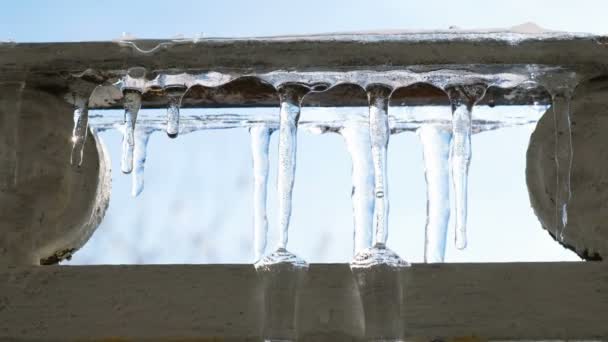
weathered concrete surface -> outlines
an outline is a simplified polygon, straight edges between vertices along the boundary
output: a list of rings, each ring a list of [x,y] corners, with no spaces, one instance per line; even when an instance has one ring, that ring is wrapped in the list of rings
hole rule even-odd
[[[567,65],[604,65],[607,59],[606,37],[583,34],[578,35],[563,32],[539,34],[515,34],[503,32],[470,32],[449,31],[445,32],[416,32],[329,34],[283,37],[213,38],[174,40],[137,40],[125,41],[42,43],[0,43],[0,73],[28,70],[32,72],[81,72],[92,67],[101,70],[121,70],[135,66],[144,66],[150,70],[191,69],[201,70],[262,72],[276,70],[303,70],[354,69],[370,67],[385,68],[396,66],[463,64],[538,64],[562,66]]]
[[[349,34],[336,34],[284,37],[242,38],[235,39],[215,38],[192,40],[144,40],[101,42],[55,43],[0,43],[0,80],[28,79],[29,84],[36,84],[54,93],[69,93],[69,85],[75,77],[96,86],[102,84],[111,92],[110,85],[122,77],[130,67],[145,67],[150,79],[161,73],[194,73],[212,71],[244,76],[280,70],[303,71],[402,70],[406,68],[417,71],[446,68],[468,70],[477,70],[483,66],[486,70],[506,66],[539,65],[551,67],[567,67],[582,73],[605,72],[608,59],[607,39],[603,36],[532,32],[528,34],[505,30],[494,32],[408,32]],[[271,86],[243,78],[218,89],[193,88],[183,101],[183,106],[277,106],[276,95]],[[486,98],[497,104],[522,104],[536,102],[545,103],[549,99],[539,91],[529,90],[524,93],[501,92]],[[327,93],[318,96],[316,105],[332,106],[341,105],[348,106],[359,105],[357,101],[350,102],[349,89],[344,88],[345,94]],[[441,103],[442,94],[417,92],[408,98],[408,105]],[[160,93],[151,93],[143,98],[143,107],[165,106],[166,98]],[[118,107],[120,102],[108,95],[92,101],[94,107]]]
[[[89,133],[84,152],[84,161],[82,167],[74,168],[70,165],[71,137],[73,122],[73,109],[64,100],[49,94],[26,87],[24,83],[10,83],[0,85],[0,183],[0,265],[52,263],[69,256],[86,242],[100,222],[108,205],[110,184],[109,162],[97,138]]]
[[[608,82],[608,78],[600,78],[578,85],[571,104],[571,113],[574,155],[571,178],[572,197],[568,209],[568,221],[564,233],[563,244],[585,259],[593,259],[608,258]],[[555,212],[554,191],[556,183],[554,155],[555,146],[553,113],[551,107],[540,120],[531,138],[527,154],[526,178],[532,206],[543,227],[555,238]]]
[[[0,269],[0,340],[20,339],[50,341],[101,340],[141,341],[145,340],[166,341],[185,340],[260,341],[267,314],[276,315],[293,304],[279,301],[264,305],[265,292],[262,280],[251,265],[143,265],[139,266],[81,266],[21,267]],[[606,340],[608,336],[606,317],[608,310],[608,264],[600,262],[573,263],[455,264],[414,265],[399,272],[403,286],[403,300],[400,304],[404,340],[430,341],[435,340],[482,341],[487,339],[508,340]],[[366,327],[366,310],[348,264],[311,264],[300,292],[295,316],[298,341],[365,341]],[[379,293],[386,289],[385,279],[379,278],[374,289]],[[276,283],[274,287],[288,286],[289,278]]]

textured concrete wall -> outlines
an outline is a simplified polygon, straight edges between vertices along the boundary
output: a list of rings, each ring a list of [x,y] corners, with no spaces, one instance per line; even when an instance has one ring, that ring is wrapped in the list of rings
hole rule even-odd
[[[568,222],[564,232],[564,240],[560,242],[586,259],[608,258],[608,78],[598,78],[578,85],[571,103],[571,111],[573,146],[573,159],[571,179],[572,196],[568,210]],[[550,108],[541,119],[532,135],[527,155],[526,177],[532,206],[544,229],[555,238],[555,192],[556,180],[554,155],[555,147],[555,132],[552,109]]]
[[[369,315],[376,309],[363,305],[363,295],[373,293],[380,299],[378,306],[399,306],[401,315],[385,317],[402,323],[401,337],[406,340],[428,341],[433,340],[459,341],[508,340],[605,340],[608,336],[606,317],[608,310],[608,271],[606,262],[573,263],[455,264],[414,265],[399,272],[379,276],[374,286],[361,290],[355,282],[348,265],[313,264],[302,281],[295,307],[295,336],[300,341],[369,341],[383,323]],[[271,317],[282,316],[294,317],[293,301],[272,301],[273,295],[292,283],[288,273],[276,278],[271,294],[267,292],[262,280],[251,265],[150,265],[144,266],[21,267],[0,270],[0,339],[48,340],[67,341],[71,340],[172,341],[181,340],[260,341]],[[396,280],[403,287],[402,302],[392,297],[386,282]]]
[[[0,86],[0,155],[2,159],[0,166],[0,264],[39,264],[41,259],[51,263],[67,257],[86,242],[102,219],[108,204],[110,184],[109,164],[97,138],[90,133],[84,152],[84,164],[80,167],[70,166],[72,119],[72,107],[63,100],[47,93],[32,89],[23,83],[8,83]]]

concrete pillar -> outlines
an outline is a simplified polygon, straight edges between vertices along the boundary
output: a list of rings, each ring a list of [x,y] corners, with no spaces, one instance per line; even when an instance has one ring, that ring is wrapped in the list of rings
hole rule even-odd
[[[554,158],[555,148],[555,133],[552,108],[548,110],[539,121],[531,137],[527,153],[526,179],[532,207],[544,229],[566,247],[574,251],[584,259],[595,260],[608,257],[608,104],[608,79],[603,78],[581,83],[576,89],[571,104],[571,117],[573,156],[571,175],[571,197],[568,207],[568,219],[563,234],[563,242],[555,234],[555,202],[556,170]],[[557,134],[566,134],[564,131]]]
[[[84,161],[81,167],[70,166],[71,138],[73,123],[73,108],[60,97],[38,90],[29,88],[25,82],[9,82],[0,84],[0,265],[33,265],[55,263],[69,257],[87,241],[101,221],[108,205],[110,190],[110,165],[97,136],[89,133],[84,151]]]

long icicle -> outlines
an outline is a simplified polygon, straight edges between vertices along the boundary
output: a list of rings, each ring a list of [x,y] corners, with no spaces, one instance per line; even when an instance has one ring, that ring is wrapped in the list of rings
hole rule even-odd
[[[355,123],[348,124],[341,129],[340,133],[344,140],[348,151],[351,157],[352,167],[352,191],[351,195],[352,199],[354,227],[353,237],[354,243],[354,255],[372,246],[373,238],[373,229],[374,207],[375,196],[374,191],[374,172],[373,163],[371,155],[371,146],[369,129],[368,125]]]
[[[388,217],[389,209],[387,179],[387,151],[390,132],[388,121],[388,106],[391,89],[384,86],[376,85],[378,86],[372,86],[367,90],[369,106],[370,138],[373,164],[374,169],[375,197],[375,230],[374,245],[383,248],[386,244],[388,236]]]
[[[450,143],[452,138],[452,134],[449,128],[431,124],[422,126],[417,130],[417,134],[422,144],[427,196],[424,258],[425,262],[430,263],[443,262],[445,256],[446,240],[450,214],[449,179],[449,165]]]
[[[134,135],[136,121],[139,110],[141,106],[141,93],[128,90],[124,92],[123,106],[125,111],[124,114],[123,139],[122,147],[121,168],[122,172],[127,174],[132,171],[133,167]]]
[[[467,242],[466,227],[467,223],[467,200],[468,174],[471,156],[472,113],[473,107],[485,94],[486,86],[479,84],[465,85],[454,86],[446,89],[451,102],[452,112],[452,141],[450,155],[450,160],[454,192],[455,204],[455,244],[458,249],[462,249],[466,248]]]
[[[147,146],[149,138],[153,131],[154,130],[142,127],[136,127],[134,134],[133,170],[132,175],[132,189],[131,193],[133,197],[140,195],[144,187],[144,169],[145,167]]]
[[[571,196],[571,186],[570,182],[573,157],[572,134],[571,130],[570,107],[571,95],[570,91],[561,91],[552,94],[552,108],[554,120],[555,134],[555,153],[554,155],[556,168],[555,213],[555,228],[556,226],[555,238],[563,241],[564,237],[564,233],[568,219],[568,206]]]
[[[302,98],[309,89],[296,85],[288,85],[279,89],[280,103],[280,118],[279,129],[278,178],[277,182],[278,194],[279,220],[279,236],[278,249],[286,249],[288,238],[288,231],[292,208],[292,196],[296,165],[297,135],[297,125],[299,120]]]
[[[251,144],[253,167],[253,199],[254,239],[253,243],[254,247],[254,262],[258,262],[264,254],[266,250],[268,226],[266,201],[267,203],[267,186],[269,162],[268,161],[269,140],[274,129],[264,125],[250,127],[249,131],[251,140]]]
[[[88,128],[88,100],[79,97],[74,100],[75,109],[74,110],[74,124],[72,136],[71,165],[76,166],[81,166],[83,159],[83,152],[87,136]]]

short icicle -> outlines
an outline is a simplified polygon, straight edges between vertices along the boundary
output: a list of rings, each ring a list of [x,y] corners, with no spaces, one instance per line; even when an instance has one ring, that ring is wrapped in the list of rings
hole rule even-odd
[[[74,98],[74,124],[72,136],[71,165],[76,166],[81,166],[83,159],[83,151],[87,136],[88,126],[88,100],[81,97]]]
[[[279,239],[276,251],[259,261],[257,265],[262,266],[280,263],[285,263],[307,267],[307,263],[287,250],[288,232],[292,208],[292,196],[296,166],[296,161],[297,127],[300,115],[301,103],[305,95],[309,92],[309,88],[296,84],[287,84],[279,87],[280,109],[278,159],[278,171],[277,180],[279,223],[278,227],[279,231]]]
[[[452,115],[452,138],[450,154],[450,160],[454,193],[455,205],[455,244],[458,249],[462,249],[466,248],[467,242],[466,227],[467,223],[467,202],[468,174],[471,157],[472,111],[474,106],[485,94],[487,86],[483,84],[473,84],[469,85],[458,85],[445,88],[451,101]]]
[[[166,131],[167,135],[171,138],[175,138],[179,135],[179,131],[180,109],[182,98],[186,90],[185,88],[177,87],[165,89],[168,98],[167,117],[167,122]]]
[[[267,217],[267,186],[269,162],[268,160],[269,142],[271,135],[274,130],[265,125],[254,126],[249,129],[251,144],[253,167],[253,209],[254,239],[253,243],[254,247],[254,262],[259,261],[263,256],[265,252],[267,241],[268,224]]]
[[[344,140],[352,162],[352,191],[351,195],[352,199],[354,227],[353,237],[354,241],[354,255],[372,246],[373,238],[373,228],[374,206],[375,197],[374,190],[374,172],[373,163],[371,155],[371,148],[369,128],[367,124],[352,123],[345,126],[339,131]]]
[[[140,195],[144,187],[144,166],[145,168],[147,146],[150,136],[153,132],[152,129],[141,127],[136,127],[134,134],[133,168],[132,177],[132,188],[131,193],[134,198]]]
[[[127,90],[123,93],[124,95],[123,104],[125,112],[124,113],[123,140],[122,146],[121,169],[122,172],[127,174],[131,172],[133,168],[133,156],[135,141],[134,135],[136,122],[138,113],[141,106],[141,93],[135,91]]]
[[[555,151],[554,155],[556,168],[556,179],[555,202],[556,207],[555,214],[556,229],[555,238],[563,242],[564,234],[568,219],[568,204],[571,198],[571,172],[573,157],[573,151],[571,125],[570,110],[570,103],[572,94],[570,90],[563,90],[552,93],[552,108],[554,120],[555,132]]]
[[[430,263],[443,262],[445,256],[446,240],[450,214],[449,179],[449,162],[450,144],[452,137],[451,129],[445,126],[432,124],[422,125],[416,132],[422,144],[427,196],[425,238],[424,258],[425,262]]]

